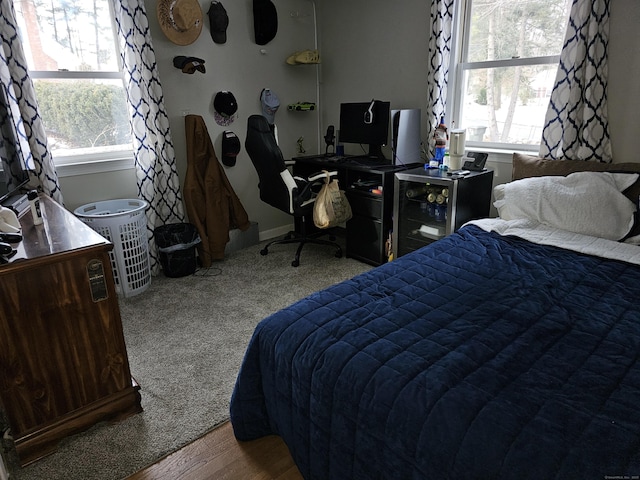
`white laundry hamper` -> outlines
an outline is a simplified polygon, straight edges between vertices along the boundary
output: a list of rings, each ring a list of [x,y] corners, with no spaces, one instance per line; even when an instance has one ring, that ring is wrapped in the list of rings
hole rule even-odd
[[[127,297],[133,296],[143,292],[150,286],[151,279],[147,225],[145,211],[148,207],[148,202],[137,199],[118,199],[96,202],[84,205],[74,210],[74,214],[83,222],[112,243],[114,247],[109,253],[114,276],[116,292]]]

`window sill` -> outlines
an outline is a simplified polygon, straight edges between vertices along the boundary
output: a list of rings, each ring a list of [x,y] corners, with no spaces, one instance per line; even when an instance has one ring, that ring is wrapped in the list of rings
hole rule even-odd
[[[68,177],[82,175],[86,175],[123,170],[134,170],[134,165],[133,156],[125,157],[105,159],[89,161],[61,162],[56,164],[56,171],[59,177]]]
[[[484,146],[472,145],[467,144],[465,150],[484,153],[488,154],[491,160],[500,163],[512,163],[513,154],[517,153],[526,155],[537,156],[539,152],[531,150],[521,150],[506,148],[500,148]]]

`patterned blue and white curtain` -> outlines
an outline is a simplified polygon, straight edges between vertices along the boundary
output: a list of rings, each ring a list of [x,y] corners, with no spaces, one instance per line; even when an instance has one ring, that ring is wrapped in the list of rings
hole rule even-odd
[[[1,123],[8,122],[7,130],[13,130],[12,138],[2,140],[15,143],[16,150],[22,154],[27,165],[34,170],[35,178],[31,178],[30,187],[40,186],[44,192],[62,205],[63,200],[54,164],[49,149],[43,122],[39,113],[33,83],[28,73],[26,58],[19,38],[13,1],[1,0],[0,5],[0,85],[3,90],[2,99],[7,101],[6,110],[7,115],[0,119]]]
[[[612,152],[609,132],[607,102],[607,85],[608,71],[607,54],[609,31],[609,0],[573,0],[572,8],[555,84],[546,116],[539,156],[555,159],[562,158],[606,162],[612,162]]]
[[[160,268],[154,239],[152,235],[155,228],[168,223],[185,222],[185,217],[176,165],[174,148],[171,140],[168,117],[164,106],[162,89],[160,84],[148,21],[143,0],[113,0],[114,9],[131,119],[135,163],[139,198],[146,200],[150,206],[146,213],[150,242],[151,268],[152,274],[157,274]]]
[[[427,137],[430,143],[430,155],[433,155],[435,146],[433,140],[435,129],[440,122],[441,117],[445,115],[446,104],[453,28],[453,18],[454,0],[433,0],[431,4],[430,19],[430,33],[428,50],[429,66],[427,81],[428,96],[427,101],[428,114],[427,119]]]

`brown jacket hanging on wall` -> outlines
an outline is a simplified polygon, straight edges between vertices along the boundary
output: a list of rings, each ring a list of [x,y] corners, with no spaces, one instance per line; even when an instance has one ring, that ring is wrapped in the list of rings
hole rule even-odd
[[[238,198],[217,158],[203,118],[198,115],[186,115],[185,120],[186,148],[187,152],[187,170],[184,185],[185,205],[190,222],[196,226],[202,241],[197,247],[202,266],[209,267],[212,260],[220,260],[224,258],[225,247],[229,240],[229,230],[236,228],[246,230],[250,225],[247,213]]]

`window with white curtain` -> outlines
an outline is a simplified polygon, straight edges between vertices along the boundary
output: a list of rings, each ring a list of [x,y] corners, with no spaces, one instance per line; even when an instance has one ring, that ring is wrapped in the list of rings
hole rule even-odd
[[[56,165],[83,164],[119,160],[132,165],[132,146],[125,92],[109,0],[13,0],[22,43],[28,63],[29,73],[33,81],[51,152]]]
[[[553,88],[572,0],[468,0],[459,3],[457,31],[453,54],[455,61],[449,83],[448,112],[454,122],[454,127],[466,129],[467,146],[529,150],[538,150],[550,95]]]

